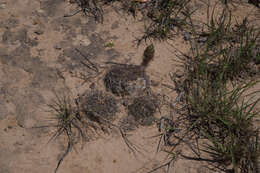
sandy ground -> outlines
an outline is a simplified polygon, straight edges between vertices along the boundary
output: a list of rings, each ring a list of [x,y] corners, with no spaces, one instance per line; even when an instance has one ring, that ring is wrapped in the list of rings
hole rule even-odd
[[[144,24],[123,12],[110,7],[104,8],[104,24],[96,23],[93,18],[88,18],[80,13],[72,17],[63,18],[64,14],[69,14],[75,12],[76,6],[62,0],[0,0],[0,173],[40,173],[53,172],[60,157],[66,146],[65,138],[62,136],[48,143],[49,140],[55,129],[49,128],[32,128],[48,124],[52,115],[45,111],[46,105],[55,97],[54,92],[65,92],[69,89],[74,96],[87,90],[93,81],[98,89],[104,89],[102,80],[93,80],[83,84],[83,80],[78,77],[87,70],[80,62],[85,60],[74,48],[78,49],[101,67],[107,67],[105,62],[109,61],[132,64],[139,64],[145,47],[149,42],[136,46],[135,39],[142,34]],[[135,155],[131,152],[117,132],[107,135],[101,135],[97,138],[86,143],[83,148],[79,145],[65,158],[58,172],[63,173],[139,173],[146,172],[167,161],[167,154],[163,152],[156,153],[158,138],[151,138],[159,133],[155,124],[148,127],[141,127],[131,132],[129,139],[141,150]],[[153,81],[159,85],[152,87],[154,92],[166,95],[173,101],[178,94],[161,84],[173,85],[168,73],[176,71],[178,63],[174,54],[176,48],[184,52],[188,50],[187,43],[183,40],[183,36],[179,34],[171,41],[160,42],[154,41],[156,56],[146,71]],[[181,173],[206,172],[197,162],[178,159],[172,167],[171,172]],[[196,17],[202,20],[206,10],[202,6]],[[248,9],[237,18],[245,15],[255,7],[248,5]],[[168,115],[167,108],[164,109],[157,117]],[[114,48],[108,48],[104,46],[109,42],[114,42]],[[119,113],[124,117],[124,112]],[[235,13],[240,13],[238,9]]]

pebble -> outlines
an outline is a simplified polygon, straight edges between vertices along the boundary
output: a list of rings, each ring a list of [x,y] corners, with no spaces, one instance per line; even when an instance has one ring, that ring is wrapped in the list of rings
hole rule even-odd
[[[151,86],[157,87],[158,85],[159,87],[159,82],[154,80],[149,81],[151,82]]]
[[[1,4],[0,2],[0,9],[5,9],[6,7],[6,2],[2,2]]]
[[[86,46],[90,45],[91,41],[89,40],[87,36],[81,35],[77,35],[77,36],[74,40],[73,45],[77,46],[78,45]]]
[[[122,105],[124,106],[128,106],[129,104],[129,100],[125,99],[122,100]]]
[[[208,37],[201,37],[198,39],[198,43],[205,43],[207,41]]]
[[[95,89],[96,86],[95,83],[91,83],[93,84],[90,84],[89,88],[91,89]]]
[[[178,78],[180,78],[184,76],[184,72],[180,71],[182,70],[178,70],[175,72],[175,76]]]
[[[192,40],[191,39],[191,33],[187,32],[183,32],[182,35],[183,35],[183,39],[186,41]]]
[[[57,46],[56,44],[54,48],[58,50],[61,50],[62,48],[60,44],[57,44]]]
[[[36,33],[37,35],[41,35],[45,32],[43,30],[39,29],[38,29],[35,31],[33,32]]]

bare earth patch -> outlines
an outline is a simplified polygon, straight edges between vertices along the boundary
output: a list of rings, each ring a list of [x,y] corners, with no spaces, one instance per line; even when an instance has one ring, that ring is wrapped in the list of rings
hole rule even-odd
[[[48,126],[55,121],[47,106],[55,97],[55,92],[69,93],[73,99],[81,98],[80,106],[88,118],[95,123],[100,124],[99,115],[119,127],[125,130],[125,135],[134,148],[134,153],[122,138],[122,133],[117,129],[110,129],[108,133],[101,133],[82,144],[78,143],[74,145],[71,151],[64,159],[57,172],[67,173],[144,173],[166,163],[169,159],[169,155],[161,150],[157,151],[160,131],[159,133],[157,124],[162,117],[169,116],[172,103],[178,95],[170,74],[177,71],[181,67],[176,56],[179,51],[186,53],[189,49],[189,43],[185,38],[190,36],[180,31],[170,39],[165,41],[148,40],[137,46],[137,38],[141,37],[144,32],[145,24],[138,13],[136,18],[122,10],[118,4],[114,6],[105,6],[103,10],[103,23],[99,23],[92,17],[87,17],[81,12],[70,17],[63,16],[75,13],[78,5],[62,0],[1,0],[0,5],[0,159],[0,173],[39,173],[54,172],[58,162],[67,147],[66,135],[61,135],[57,138],[48,142],[56,131],[55,127],[42,127]],[[202,166],[207,163],[179,158],[171,166],[171,172],[181,173],[212,172]],[[153,60],[144,69],[142,65],[144,49],[153,42],[155,50]],[[259,15],[259,9],[247,3],[246,8],[233,10],[239,21],[251,11]],[[197,1],[194,6],[201,9],[194,14],[196,19],[204,21],[207,11],[204,3]],[[108,126],[103,125],[93,130],[98,132]],[[165,172],[166,168],[158,169],[158,173]],[[184,148],[187,156],[192,153]]]

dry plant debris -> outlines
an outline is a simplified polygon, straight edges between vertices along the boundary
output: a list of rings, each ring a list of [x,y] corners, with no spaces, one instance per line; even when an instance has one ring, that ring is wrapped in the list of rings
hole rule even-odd
[[[93,90],[89,90],[91,91],[86,91],[83,95],[80,100],[81,110],[91,121],[96,121],[94,122],[101,123],[105,121],[103,120],[114,120],[115,118],[115,116],[118,110],[117,101],[114,97],[105,93],[101,91]]]
[[[135,120],[136,121],[142,125],[151,125],[155,120],[154,114],[155,114],[159,106],[158,97],[154,96],[156,95],[150,95],[148,94],[143,96],[137,97],[133,99],[133,103],[128,106],[128,111],[129,115],[133,116]]]
[[[71,95],[65,94],[59,95],[55,93],[56,98],[51,103],[46,106],[48,106],[50,110],[48,110],[52,113],[57,124],[53,125],[54,127],[58,128],[54,134],[49,141],[50,141],[57,138],[62,135],[66,135],[67,141],[67,147],[65,152],[60,158],[54,172],[56,173],[57,171],[64,159],[69,153],[72,149],[74,145],[82,140],[83,143],[89,140],[85,131],[84,122],[83,122],[78,109],[77,110],[77,105],[75,101],[69,96]],[[52,126],[52,125],[48,125],[50,126],[45,126],[47,127]]]

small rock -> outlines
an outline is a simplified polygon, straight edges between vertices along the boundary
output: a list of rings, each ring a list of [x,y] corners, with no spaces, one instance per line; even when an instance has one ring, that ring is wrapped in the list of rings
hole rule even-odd
[[[111,29],[117,29],[119,26],[119,22],[117,21],[115,22],[111,25]]]
[[[124,106],[128,106],[129,105],[129,101],[126,99],[125,98],[122,102],[123,107]]]
[[[90,84],[89,88],[91,89],[95,89],[95,83],[91,83],[93,84]]]
[[[208,39],[208,37],[205,37],[201,36],[200,38],[199,36],[198,43],[205,43]]]
[[[38,29],[35,31],[33,32],[36,33],[37,35],[41,35],[45,32],[43,30],[39,29]]]
[[[175,73],[175,76],[178,78],[180,78],[184,76],[184,74],[181,70],[177,70]]]
[[[0,4],[0,9],[5,9],[6,7],[6,3],[4,2]]]
[[[77,35],[77,36],[74,40],[73,45],[78,46],[76,45],[89,46],[91,42],[88,38],[87,36],[81,35]]]
[[[42,9],[38,9],[37,12],[38,13],[44,13],[46,12]]]
[[[158,85],[159,87],[159,82],[157,81],[151,80],[150,83],[151,81],[151,86],[157,87]]]
[[[191,33],[187,32],[183,32],[182,35],[183,35],[183,39],[186,41],[192,40],[191,39]]]
[[[18,141],[14,143],[14,146],[18,147],[16,146],[22,146],[23,144],[24,143]]]
[[[3,25],[6,29],[13,28],[14,28],[18,26],[19,22],[19,20],[14,17],[11,17],[2,23],[0,24]]]
[[[7,110],[6,106],[2,104],[0,106],[0,121],[6,118],[7,117],[9,112]]]
[[[57,46],[56,44],[54,48],[58,50],[61,50],[62,48],[60,44],[57,44]]]
[[[259,0],[248,0],[248,3],[252,4],[257,7],[259,8],[260,7],[260,3]]]
[[[256,74],[259,73],[259,68],[255,63],[251,62],[252,63],[249,63],[250,70],[252,74]]]

